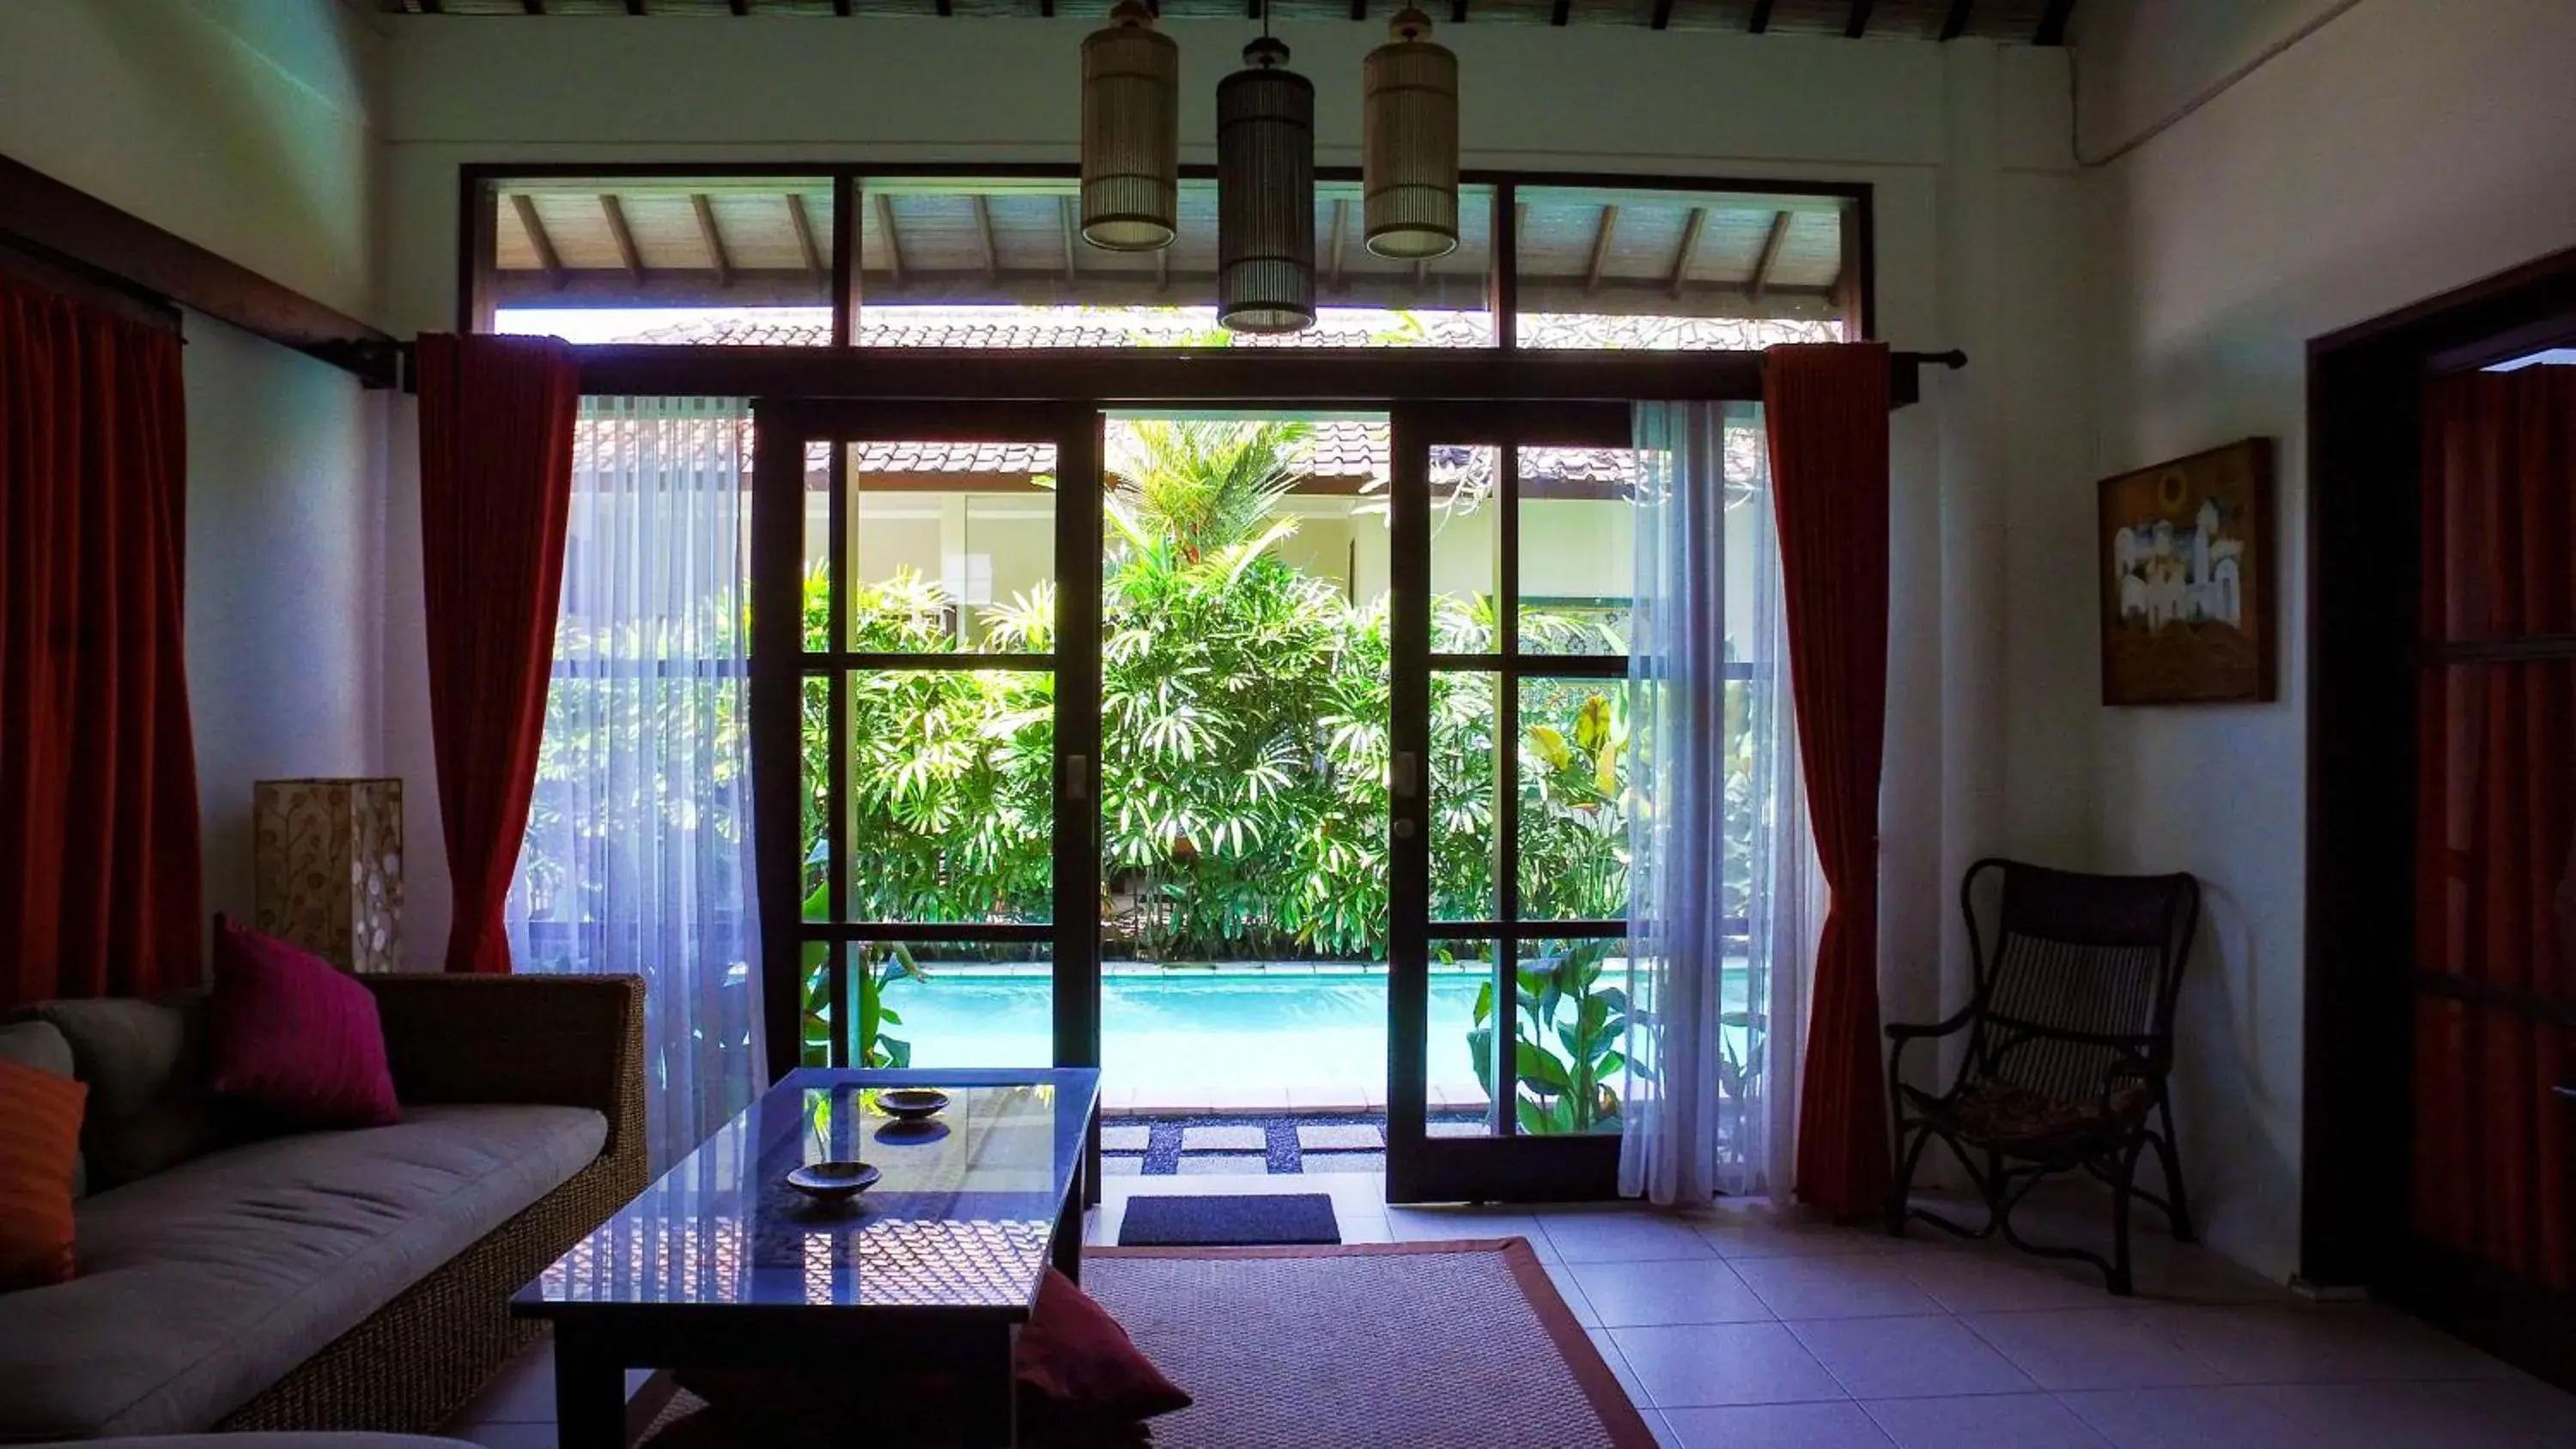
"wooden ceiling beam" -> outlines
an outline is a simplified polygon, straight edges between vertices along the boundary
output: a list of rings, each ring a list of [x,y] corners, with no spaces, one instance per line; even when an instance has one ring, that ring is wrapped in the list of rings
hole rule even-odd
[[[1351,20],[1363,22],[1368,18],[1368,0],[1352,0],[1351,11]]]
[[[819,275],[827,269],[805,199],[802,194],[790,192],[786,198],[791,222],[797,238],[803,260],[808,271]]]
[[[1708,207],[1694,207],[1688,217],[1672,270],[1670,288],[1673,296],[1680,297],[1686,288],[1708,217]]]
[[[1601,208],[1601,214],[1593,241],[1586,273],[1585,291],[1596,291],[1602,280],[1605,264],[1616,230],[1619,217],[1619,206],[1606,205]]]
[[[1748,26],[1749,33],[1764,34],[1769,28],[1774,8],[1774,0],[1756,0],[1750,15]]]
[[[641,285],[645,279],[645,268],[619,197],[613,194],[602,194],[599,199],[605,221],[626,272],[633,281]]]
[[[890,274],[898,286],[906,275],[902,245],[890,196],[880,191],[873,195]]]
[[[730,0],[730,9],[732,14],[736,16],[746,16],[750,15],[749,0]]]
[[[565,269],[529,195],[522,192],[511,195],[513,208],[527,235],[551,287],[561,288]]]
[[[630,17],[645,17],[648,13],[647,0],[626,0],[626,11]]]
[[[1467,21],[1469,14],[1469,0],[1453,0],[1451,11],[1451,23],[1462,24]]]
[[[1674,7],[1674,0],[1655,0],[1650,27],[1656,30],[1668,29]]]
[[[1793,221],[1793,213],[1782,211],[1776,214],[1746,289],[1749,296],[1758,299],[1769,284]]]
[[[1550,22],[1553,27],[1564,27],[1570,23],[1571,9],[1571,0],[1554,0]]]
[[[1955,40],[1965,34],[1972,12],[1973,0],[1951,0],[1938,39],[1944,42]]]
[[[987,277],[998,277],[1000,270],[1000,259],[989,197],[978,191],[971,199],[973,213],[982,254],[984,271]]]
[[[430,14],[438,14],[443,13],[443,0],[413,0],[419,13]]]
[[[523,0],[523,9],[525,14],[533,16],[542,16],[546,14],[545,0]]]
[[[709,253],[711,268],[717,277],[720,287],[730,287],[733,269],[726,251],[710,199],[706,194],[694,194],[691,199],[701,235]]]
[[[1875,4],[1875,0],[1853,0],[1844,32],[1846,38],[1856,39],[1865,38]]]
[[[2053,47],[2064,45],[2075,0],[2050,0],[2034,33],[2033,45]]]

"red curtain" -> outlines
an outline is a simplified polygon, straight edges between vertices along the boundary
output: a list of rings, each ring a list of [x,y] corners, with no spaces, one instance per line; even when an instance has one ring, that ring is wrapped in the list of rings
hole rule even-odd
[[[2535,366],[2508,373],[2472,373],[2435,380],[2425,399],[2418,635],[2435,648],[2419,675],[2416,965],[2501,999],[2488,1002],[2428,991],[2416,995],[2413,1221],[2426,1238],[2561,1290],[2576,1288],[2576,1201],[2569,1196],[2569,1157],[2576,1144],[2576,1106],[2554,1092],[2576,1079],[2576,1031],[2520,1006],[2576,1006],[2576,661],[2559,646],[2576,632],[2576,368]],[[2439,656],[2461,642],[2476,642],[2480,659]]]
[[[424,564],[431,720],[454,909],[445,967],[452,972],[507,972],[511,965],[502,912],[526,827],[549,683],[564,557],[579,377],[569,346],[555,339],[425,335],[418,340]]]
[[[0,277],[0,1007],[56,996],[152,995],[200,982],[200,814],[183,654],[185,420],[179,337]]]
[[[1829,1217],[1853,1220],[1882,1210],[1891,1168],[1883,1080],[1877,983],[1877,826],[1884,738],[1889,616],[1889,349],[1880,343],[1776,345],[1765,356],[1764,395],[1793,690],[1811,820],[1830,901],[1819,944],[1803,1073],[1796,1173],[1798,1195]]]

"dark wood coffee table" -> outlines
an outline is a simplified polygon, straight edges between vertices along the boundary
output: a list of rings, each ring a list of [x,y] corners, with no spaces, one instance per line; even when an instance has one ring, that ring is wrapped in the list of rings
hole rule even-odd
[[[965,1386],[962,1440],[973,1449],[1016,1444],[1013,1344],[1049,1265],[1079,1277],[1086,1149],[1100,1097],[1098,1070],[807,1070],[794,1071],[518,1293],[513,1313],[553,1323],[560,1449],[623,1449],[627,1368],[849,1370],[855,1353],[901,1352],[960,1376]],[[817,1204],[784,1184],[786,1173],[804,1163],[852,1157],[880,1167],[882,1180],[848,1205]],[[906,1131],[873,1107],[874,1088],[936,1086],[953,1099],[931,1130]]]

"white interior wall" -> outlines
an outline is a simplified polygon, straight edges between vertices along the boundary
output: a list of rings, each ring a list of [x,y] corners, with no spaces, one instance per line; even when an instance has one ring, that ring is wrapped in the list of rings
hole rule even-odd
[[[2112,868],[2195,871],[2207,886],[2209,923],[2184,998],[2180,1124],[2211,1241],[2274,1274],[2296,1265],[2302,1092],[2307,517],[2312,490],[2304,431],[2306,341],[2576,243],[2576,7],[2559,0],[2362,0],[2213,102],[2088,179],[2100,302],[2094,346],[2101,427],[2095,477],[2255,434],[2278,438],[2281,702],[2237,707],[2104,710],[2085,686],[2094,631],[2052,625],[2016,600],[2013,613],[2035,687],[2016,697],[2034,732],[2099,737],[2090,826]],[[2085,153],[2109,152],[2270,43],[2334,8],[2329,0],[2088,0],[2077,12]],[[2036,594],[2067,590],[2069,611],[2089,607],[2089,478],[2072,472],[2019,500],[2020,514],[2067,551],[2013,574]],[[2081,831],[2073,813],[2033,803],[2034,821]]]
[[[204,907],[248,917],[253,910],[249,815],[253,779],[381,771],[384,403],[344,372],[193,313],[184,320],[189,502],[185,545],[187,658],[204,827]],[[364,14],[335,0],[14,0],[0,7],[0,152],[358,318],[375,316],[373,115],[382,47]]]
[[[380,631],[385,597],[381,569],[383,413],[346,372],[192,313],[183,361],[187,401],[186,655],[201,796],[206,911],[253,917],[252,781],[265,778],[375,774],[379,768],[383,676]]]

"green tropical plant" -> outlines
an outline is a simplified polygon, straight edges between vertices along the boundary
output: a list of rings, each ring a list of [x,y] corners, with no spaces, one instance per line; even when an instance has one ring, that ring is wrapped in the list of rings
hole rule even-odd
[[[1615,1082],[1632,1066],[1622,1050],[1632,1011],[1624,987],[1602,984],[1606,960],[1616,941],[1599,939],[1547,943],[1530,948],[1539,953],[1515,963],[1516,1020],[1513,1047],[1513,1100],[1520,1131],[1530,1134],[1560,1134],[1618,1130],[1622,1105]],[[1494,990],[1490,980],[1478,991],[1468,1042],[1479,1080],[1490,1098],[1495,1092]]]

